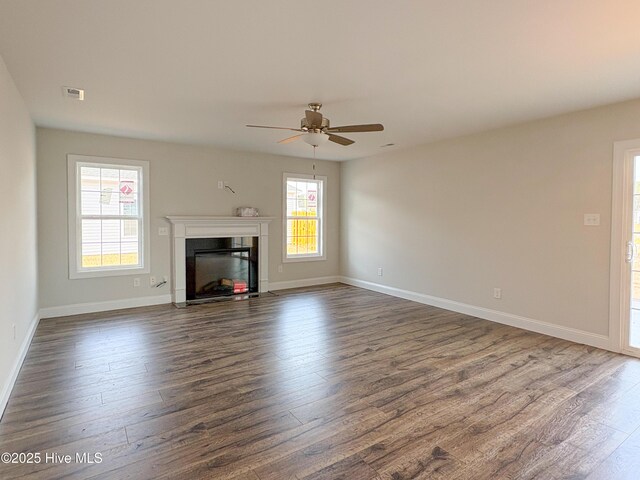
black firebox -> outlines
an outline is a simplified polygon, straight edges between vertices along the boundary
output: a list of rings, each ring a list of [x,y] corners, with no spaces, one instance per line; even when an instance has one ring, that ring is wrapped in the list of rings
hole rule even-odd
[[[195,301],[218,297],[231,297],[258,293],[258,237],[227,237],[223,238],[208,238],[186,239],[186,301]]]

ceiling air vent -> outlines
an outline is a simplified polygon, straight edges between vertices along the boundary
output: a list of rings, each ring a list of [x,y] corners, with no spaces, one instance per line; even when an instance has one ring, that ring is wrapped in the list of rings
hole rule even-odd
[[[63,91],[63,95],[66,97],[81,101],[84,100],[84,93],[85,93],[83,89],[81,89],[73,87],[64,86],[62,87]]]

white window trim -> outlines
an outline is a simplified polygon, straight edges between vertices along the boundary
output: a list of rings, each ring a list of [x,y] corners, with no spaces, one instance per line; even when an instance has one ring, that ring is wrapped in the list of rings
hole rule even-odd
[[[614,142],[611,228],[609,326],[610,345],[612,350],[635,356],[640,356],[640,349],[629,346],[629,334],[631,302],[632,293],[630,281],[632,264],[624,261],[627,239],[631,238],[633,206],[631,199],[633,195],[633,169],[634,157],[640,155],[640,139]]]
[[[327,180],[327,176],[292,173],[286,172],[283,175],[283,206],[282,217],[283,221],[282,258],[282,263],[289,263],[315,261],[326,261],[326,200]],[[321,201],[318,206],[320,214],[319,216],[319,225],[321,230],[321,234],[319,239],[320,255],[302,255],[291,258],[287,257],[287,179],[317,180],[322,181]]]
[[[150,231],[149,186],[149,162],[136,160],[69,154],[67,158],[68,170],[68,231],[69,279],[75,279],[131,275],[138,274],[148,274],[150,270]],[[93,271],[80,271],[79,247],[81,234],[79,226],[80,208],[78,194],[78,185],[80,180],[77,175],[77,163],[93,163],[99,166],[113,166],[118,165],[140,167],[142,171],[141,179],[142,197],[138,199],[141,203],[140,210],[142,214],[142,250],[140,254],[142,258],[142,266],[126,267],[121,266]]]

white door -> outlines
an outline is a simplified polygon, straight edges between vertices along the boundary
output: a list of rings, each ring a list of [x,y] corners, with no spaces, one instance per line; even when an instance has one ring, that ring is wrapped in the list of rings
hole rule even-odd
[[[640,357],[640,140],[615,143],[614,151],[614,161],[611,262],[611,304],[610,331],[613,347],[625,353]]]

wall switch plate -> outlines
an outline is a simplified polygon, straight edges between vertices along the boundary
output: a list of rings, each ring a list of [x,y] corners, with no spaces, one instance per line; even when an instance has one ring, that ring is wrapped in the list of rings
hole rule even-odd
[[[584,214],[584,225],[587,226],[599,226],[600,224],[600,214],[597,214],[594,213],[590,214]]]
[[[133,286],[136,287],[140,287],[140,278],[137,278],[137,277],[133,279]]]
[[[501,299],[501,293],[502,295],[501,288],[494,288],[494,293],[493,295],[495,299]]]
[[[169,228],[167,227],[159,227],[158,232],[159,235],[162,236],[168,236],[169,234]]]
[[[156,277],[154,276],[150,276],[149,281],[150,281],[150,285],[153,286],[156,284]]]
[[[224,182],[222,181],[218,181],[217,184],[218,185],[218,189],[224,189]]]
[[[281,273],[283,272],[283,265],[280,264],[278,267],[278,272]]]
[[[377,275],[379,276],[383,276],[383,271],[382,267],[378,267],[377,271]]]

